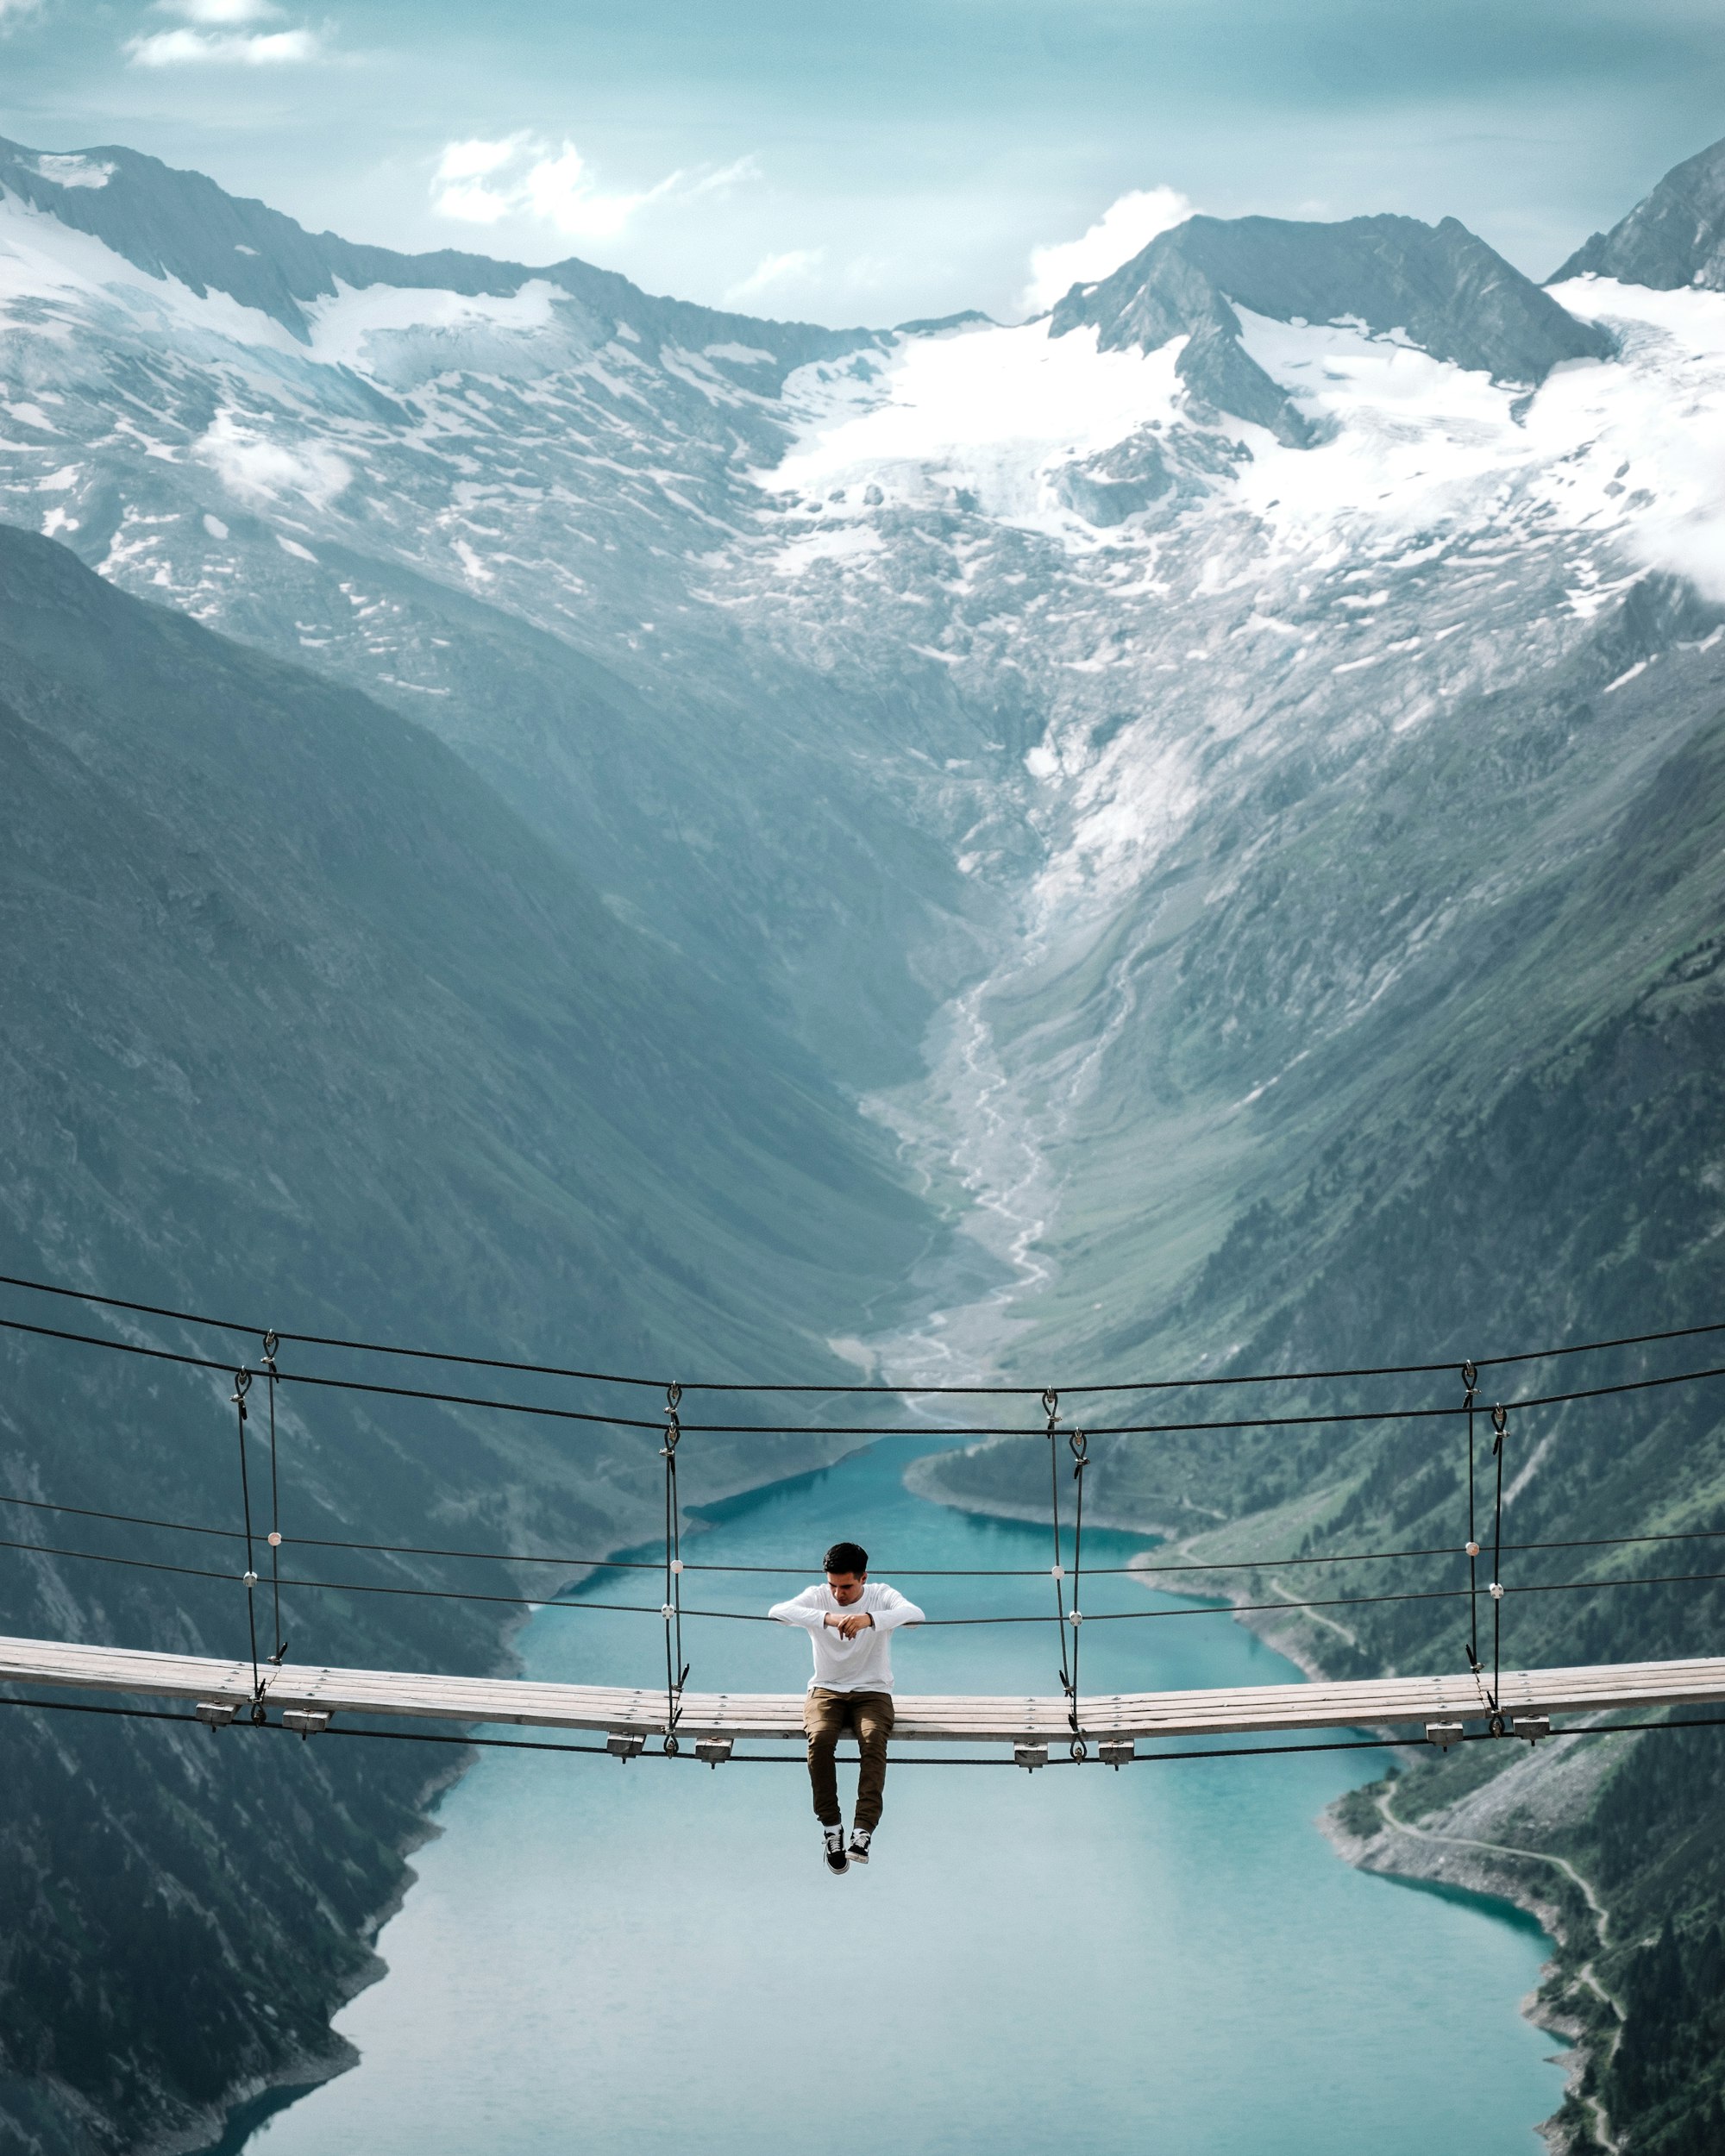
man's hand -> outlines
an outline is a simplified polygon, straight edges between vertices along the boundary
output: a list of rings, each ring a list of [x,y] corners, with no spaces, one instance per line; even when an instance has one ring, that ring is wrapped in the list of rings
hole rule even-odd
[[[842,1615],[829,1612],[825,1615],[824,1623],[826,1627],[837,1629],[846,1641],[854,1639],[862,1629],[873,1627],[874,1620],[868,1612],[857,1612]]]

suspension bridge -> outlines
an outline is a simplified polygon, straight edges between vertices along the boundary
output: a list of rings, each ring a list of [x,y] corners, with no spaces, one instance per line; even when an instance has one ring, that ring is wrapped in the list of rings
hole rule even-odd
[[[1481,1370],[1719,1334],[1725,1322],[1465,1363],[1165,1380],[1071,1388],[1088,1401],[1244,1386],[1458,1374],[1463,1397],[1448,1404],[1149,1422],[1100,1421],[1085,1432],[1063,1429],[1060,1393],[1027,1387],[712,1386],[254,1329],[183,1312],[0,1275],[0,1285],[193,1327],[250,1333],[262,1343],[259,1366],[0,1315],[0,1331],[207,1370],[229,1381],[238,1441],[239,1525],[154,1520],[1,1495],[0,1506],[244,1542],[244,1572],[6,1537],[12,1550],[231,1582],[244,1593],[248,1652],[232,1658],[41,1638],[0,1638],[0,1682],[24,1696],[0,1702],[291,1732],[463,1744],[522,1742],[472,1736],[481,1727],[596,1734],[600,1744],[537,1743],[535,1748],[721,1762],[793,1758],[802,1735],[803,1695],[692,1691],[681,1640],[684,1617],[740,1617],[684,1606],[689,1574],[769,1568],[702,1567],[681,1557],[679,1445],[693,1433],[902,1437],[902,1425],[686,1421],[685,1393],[929,1398],[945,1394],[1035,1402],[1044,1426],[955,1424],[955,1435],[1043,1435],[1049,1448],[1052,1608],[1048,1617],[970,1615],[932,1619],[932,1624],[1051,1624],[1058,1630],[1060,1691],[1043,1695],[898,1695],[894,1739],[936,1748],[904,1764],[939,1764],[957,1745],[991,1747],[973,1762],[1037,1766],[1227,1755],[1213,1739],[1248,1738],[1254,1752],[1576,1736],[1675,1725],[1670,1709],[1725,1705],[1725,1656],[1527,1670],[1504,1666],[1501,1628],[1506,1595],[1719,1580],[1719,1571],[1506,1583],[1506,1555],[1725,1539],[1725,1527],[1519,1545],[1503,1541],[1504,1463],[1512,1414],[1721,1378],[1720,1365],[1479,1402]],[[465,1598],[462,1589],[405,1588],[284,1574],[275,1394],[287,1382],[655,1432],[663,1463],[664,1528],[662,1559],[571,1558],[519,1551],[461,1551],[303,1538],[299,1545],[662,1576],[662,1601],[596,1604],[657,1618],[664,1627],[666,1683],[631,1687],[319,1665],[286,1660],[281,1595],[332,1589]],[[1465,1561],[1465,1585],[1251,1606],[1287,1612],[1370,1602],[1465,1600],[1469,1623],[1465,1671],[1231,1689],[1089,1694],[1078,1682],[1082,1626],[1157,1614],[1083,1610],[1083,1491],[1092,1437],[1447,1418],[1465,1447],[1466,1526],[1450,1547],[1090,1569],[1157,1576],[1421,1558]],[[567,1381],[662,1389],[666,1408],[656,1420],[281,1368],[283,1345],[291,1343]],[[1393,1733],[1266,1747],[1264,1739],[1365,1729]],[[253,1387],[260,1379],[267,1399],[267,1431],[252,1431]],[[474,1599],[539,1608],[553,1597],[479,1594]],[[1477,1416],[1492,1432],[1482,1478]],[[168,1705],[97,1706],[87,1695]],[[1206,1740],[1205,1749],[1157,1749],[1165,1740]],[[260,1616],[273,1620],[274,1646],[260,1645]],[[1062,1484],[1070,1483],[1070,1521],[1062,1521]]]

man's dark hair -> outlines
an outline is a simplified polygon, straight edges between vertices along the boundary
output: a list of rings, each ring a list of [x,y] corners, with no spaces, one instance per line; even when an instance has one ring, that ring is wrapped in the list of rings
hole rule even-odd
[[[849,1573],[861,1576],[866,1574],[868,1564],[868,1553],[860,1545],[850,1541],[839,1541],[828,1550],[823,1562],[824,1570],[828,1575]]]

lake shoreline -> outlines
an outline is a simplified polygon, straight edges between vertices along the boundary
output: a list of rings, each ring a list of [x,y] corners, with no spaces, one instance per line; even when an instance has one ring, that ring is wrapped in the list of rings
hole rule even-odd
[[[481,1755],[472,1746],[453,1753],[447,1764],[436,1770],[416,1803],[417,1824],[398,1839],[394,1852],[399,1868],[392,1890],[352,1934],[370,1957],[336,1999],[328,2019],[329,2049],[295,2056],[266,2077],[252,2077],[208,2105],[200,2123],[140,2145],[139,2156],[235,2156],[270,2114],[336,2080],[361,2064],[361,2053],[333,2028],[334,2020],[363,1993],[386,1977],[390,1968],[373,1944],[419,1880],[411,1858],[444,1832],[433,1815],[436,1807],[473,1768]],[[866,1443],[835,1438],[831,1457],[789,1474],[722,1482],[684,1508],[684,1543],[708,1531],[705,1514],[823,1471],[866,1447]],[[486,1675],[519,1678],[525,1666],[516,1644],[536,1613],[523,1608],[499,1620],[494,1666]],[[596,1576],[596,1563],[574,1567],[545,1595],[552,1601]],[[614,1561],[644,1545],[639,1536],[618,1541],[603,1551],[603,1561]]]
[[[1311,1814],[1358,1779],[1359,1761],[1300,1758],[1242,1773],[1205,1765],[1167,1776],[996,1775],[894,1777],[884,1860],[844,1905],[860,1953],[906,1961],[883,2026],[919,2115],[970,2130],[984,2119],[1022,2147],[1026,2112],[1084,2130],[1102,2156],[1132,2156],[1132,2118],[1186,2120],[1186,2145],[1218,2153],[1273,2138],[1289,2085],[1342,2093],[1358,2148],[1393,2144],[1409,2089],[1423,2122],[1403,2146],[1440,2156],[1457,2118],[1490,2156],[1514,2156],[1561,2088],[1516,2005],[1535,1977],[1543,1942],[1481,1911],[1424,1914],[1421,1896],[1385,1893],[1313,1841]],[[339,2019],[363,2064],[264,2122],[248,2156],[461,2155],[475,2118],[514,2156],[558,2156],[560,2122],[578,2101],[592,2146],[674,2154],[698,2128],[717,2156],[794,2156],[798,2131],[771,2091],[797,2052],[805,1994],[794,1945],[831,1918],[832,1884],[819,1873],[800,1769],[748,1773],[542,1762],[487,1752],[447,1800],[418,1885],[380,1944],[391,1973]],[[1044,1523],[982,1520],[916,1495],[905,1470],[941,1439],[868,1446],[831,1473],[775,1479],[734,1508],[699,1554],[739,1576],[703,1575],[699,1601],[721,1616],[759,1614],[767,1575],[862,1525],[888,1578],[928,1579],[944,1613],[980,1607],[1038,1630],[932,1631],[905,1644],[905,1689],[1019,1695],[1045,1677]],[[1170,1686],[1289,1681],[1288,1663],[1234,1626],[1104,1626],[1094,1644],[1098,1687],[1120,1689],[1147,1651]],[[518,1643],[531,1677],[550,1682],[652,1683],[660,1626],[618,1611],[602,1586],[588,1618],[544,1620]],[[1091,1940],[1092,2032],[1101,2065],[1067,2088],[1070,2053],[1059,2032],[1025,2009],[1041,1992],[1023,1938],[1076,1922]],[[806,1643],[748,1621],[715,1626],[688,1643],[705,1686],[780,1691],[806,1676]],[[1281,1996],[1270,1963],[1293,1950],[1323,1973],[1324,2003],[1272,2021],[1255,2076],[1231,2076],[1228,2017],[1245,1998]],[[1088,1605],[1127,1615],[1148,1599],[1124,1568],[1145,1548],[1099,1524]],[[641,2140],[640,2079],[670,2040],[690,2068]],[[1427,2039],[1433,2009],[1457,2039],[1471,2030],[1476,2071],[1451,2103],[1443,2061]],[[1331,2156],[1323,2105],[1312,2103],[1289,2156]],[[1463,2015],[1456,1984],[1493,2006],[1483,2031]],[[1138,2045],[1146,2025],[1163,2037],[1146,2059]],[[913,2150],[951,2146],[938,2131]]]
[[[1587,1944],[1574,1938],[1571,1915],[1553,1898],[1503,1865],[1493,1865],[1489,1853],[1403,1823],[1379,1805],[1380,1829],[1363,1835],[1344,1823],[1339,1799],[1320,1811],[1315,1824],[1339,1858],[1357,1870],[1420,1886],[1449,1886],[1508,1904],[1534,1921],[1554,1948],[1540,1970],[1540,1983],[1521,2002],[1519,2011],[1531,2025],[1561,2039],[1567,2047],[1565,2111],[1580,2101],[1579,2086],[1595,2055],[1595,2032],[1545,1994],[1551,1978],[1559,1974],[1558,1953],[1589,1953]],[[1306,1639],[1292,1637],[1278,1626],[1274,1613],[1243,1610],[1250,1590],[1228,1582],[1226,1567],[1217,1567],[1215,1589],[1201,1594],[1155,1580],[1156,1592],[1209,1601],[1227,1601],[1236,1605],[1234,1620],[1299,1668],[1308,1682],[1327,1681],[1333,1676]],[[1046,1508],[968,1495],[961,1500],[940,1484],[934,1457],[926,1456],[906,1469],[906,1483],[919,1497],[975,1516],[1040,1524],[1048,1520]],[[1161,1546],[1180,1548],[1192,1531],[1139,1519],[1094,1511],[1086,1523],[1117,1532],[1155,1537]],[[1581,2145],[1578,2131],[1559,2113],[1537,2128],[1552,2156],[1568,2156]],[[1425,1747],[1412,1742],[1389,1753],[1389,1758],[1419,1764]]]

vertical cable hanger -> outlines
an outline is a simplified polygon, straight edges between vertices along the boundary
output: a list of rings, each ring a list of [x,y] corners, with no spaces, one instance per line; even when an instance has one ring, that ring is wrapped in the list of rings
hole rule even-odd
[[[681,1395],[681,1384],[674,1382],[667,1386],[667,1426],[662,1456],[665,1461],[665,1599],[662,1613],[665,1625],[667,1695],[664,1752],[674,1756],[681,1748],[675,1728],[681,1714],[682,1689],[688,1673],[688,1664],[684,1660],[681,1629],[681,1589],[683,1565],[680,1552],[680,1507],[678,1497],[676,1454],[681,1432],[677,1412]]]
[[[1088,1758],[1088,1747],[1080,1728],[1078,1693],[1080,1635],[1082,1614],[1080,1604],[1084,1470],[1088,1463],[1087,1435],[1080,1431],[1069,1433],[1068,1443],[1074,1463],[1073,1475],[1076,1485],[1074,1552],[1072,1579],[1070,1682],[1069,1691],[1069,1720],[1072,1732],[1070,1755],[1076,1761]]]
[[[1478,1650],[1477,1563],[1480,1553],[1476,1518],[1475,1410],[1477,1376],[1477,1368],[1471,1357],[1461,1365],[1467,1424],[1467,1493],[1468,1522],[1465,1548],[1469,1567],[1470,1636],[1465,1646],[1471,1670],[1477,1678],[1482,1668]]]
[[[1489,1697],[1491,1712],[1490,1725],[1492,1735],[1502,1735],[1504,1726],[1500,1701],[1502,1603],[1505,1590],[1501,1579],[1502,1520],[1503,1501],[1503,1460],[1509,1409],[1498,1404],[1490,1410],[1494,1432],[1493,1451],[1496,1463],[1494,1533],[1493,1576],[1488,1589],[1493,1601],[1493,1678]]]
[[[254,1723],[262,1723],[267,1718],[263,1702],[264,1685],[260,1677],[254,1601],[258,1576],[255,1567],[253,1519],[250,1503],[246,1426],[248,1414],[245,1399],[254,1380],[250,1369],[243,1366],[235,1370],[231,1403],[236,1407],[246,1554],[245,1583],[253,1680],[253,1702],[250,1717]]]
[[[277,1353],[279,1343],[278,1334],[271,1328],[263,1336],[262,1365],[268,1384],[271,1523],[267,1539],[271,1556],[273,1607],[273,1648],[267,1658],[279,1669],[285,1656],[287,1643],[281,1628],[279,1552],[283,1539],[279,1526],[276,1421]]]
[[[1051,1569],[1060,1650],[1059,1680],[1063,1693],[1070,1700],[1074,1695],[1072,1680],[1069,1673],[1066,1607],[1063,1590],[1064,1569],[1063,1561],[1058,1500],[1058,1467],[1056,1444],[1059,1415],[1058,1392],[1051,1387],[1043,1390],[1042,1405],[1047,1418],[1046,1432],[1051,1471],[1051,1512],[1054,1561]]]

